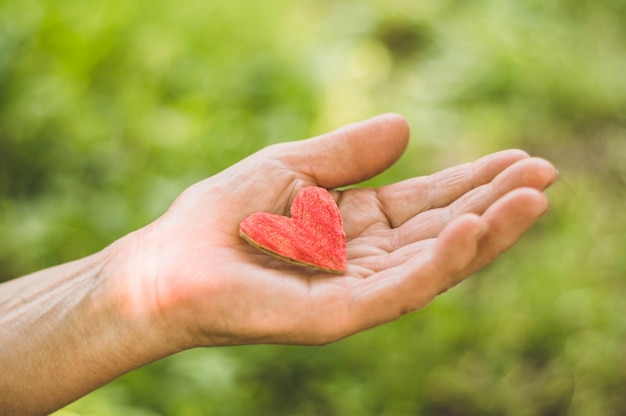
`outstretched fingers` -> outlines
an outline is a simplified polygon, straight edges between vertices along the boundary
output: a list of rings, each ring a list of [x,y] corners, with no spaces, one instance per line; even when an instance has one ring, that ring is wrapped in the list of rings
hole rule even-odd
[[[522,188],[531,188],[539,190],[543,190],[555,181],[558,173],[549,162],[538,158],[528,158],[513,164],[499,174],[490,182],[472,189],[447,206],[442,207],[419,213],[400,227],[405,229],[403,235],[419,235],[423,238],[428,238],[436,236],[450,220],[466,213],[482,214],[493,204],[511,191]]]
[[[438,294],[462,280],[469,265],[473,263],[478,249],[478,244],[486,230],[486,222],[479,216],[470,214],[459,217],[448,225],[436,239],[432,241],[431,246],[414,257],[405,259],[404,263],[386,269],[356,283],[353,291],[351,307],[352,328],[360,330],[394,320],[403,315],[422,308],[429,304]]]
[[[479,159],[474,162],[460,165],[443,170],[430,176],[418,177],[381,187],[377,191],[381,206],[388,218],[391,227],[398,227],[418,213],[434,208],[446,206],[471,190],[492,181],[499,174],[513,164],[529,157],[527,153],[516,149],[498,152]]]
[[[439,294],[447,290],[495,260],[500,254],[510,248],[548,209],[548,203],[544,193],[532,188],[518,188],[501,197],[480,216],[472,214],[461,215],[449,223],[436,238],[414,243],[423,245],[412,257],[407,255],[397,264],[388,264],[389,267],[362,280],[354,288],[352,311],[353,327],[363,329],[396,319],[405,314],[425,307]]]

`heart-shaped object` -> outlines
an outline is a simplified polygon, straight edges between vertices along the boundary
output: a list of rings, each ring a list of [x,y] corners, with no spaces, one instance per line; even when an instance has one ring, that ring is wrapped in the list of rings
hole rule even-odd
[[[341,216],[338,208],[328,191],[323,188],[311,186],[302,189],[295,197],[291,207],[291,218],[265,212],[257,212],[246,218],[240,225],[240,235],[251,244],[261,250],[286,261],[331,272],[341,273],[345,271],[347,263],[346,246],[346,239]]]

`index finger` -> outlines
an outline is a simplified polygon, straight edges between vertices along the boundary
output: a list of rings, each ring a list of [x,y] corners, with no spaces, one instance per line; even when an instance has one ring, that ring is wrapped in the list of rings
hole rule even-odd
[[[472,189],[490,182],[501,172],[516,162],[530,157],[527,153],[521,150],[513,149],[490,154],[475,161],[446,169],[429,176],[417,177],[381,187],[377,189],[377,195],[382,209],[385,213],[392,228],[398,227],[417,214],[423,211],[448,205]]]

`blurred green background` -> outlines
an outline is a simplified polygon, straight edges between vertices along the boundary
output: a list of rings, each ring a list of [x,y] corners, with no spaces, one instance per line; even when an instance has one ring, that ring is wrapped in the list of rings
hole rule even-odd
[[[253,1],[0,0],[0,281],[95,252],[160,215],[184,187],[213,174],[268,144],[309,137],[381,112],[395,111],[405,115],[412,128],[412,145],[396,166],[369,184],[374,185],[429,173],[503,148],[518,147],[555,162],[562,178],[549,192],[553,208],[516,247],[489,268],[438,299],[424,311],[325,347],[256,346],[193,350],[162,360],[125,376],[58,412],[58,416],[87,415],[564,415],[625,415],[626,409],[626,9],[625,0],[453,0]]]

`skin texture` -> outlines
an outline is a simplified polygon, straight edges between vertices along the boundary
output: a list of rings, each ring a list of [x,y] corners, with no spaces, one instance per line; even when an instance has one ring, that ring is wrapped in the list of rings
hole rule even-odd
[[[426,306],[436,297],[486,265],[511,246],[549,209],[543,190],[555,181],[558,173],[550,163],[517,150],[504,151],[424,177],[413,178],[379,188],[331,191],[343,218],[347,244],[348,266],[343,276],[314,271],[283,262],[258,251],[239,236],[239,223],[258,210],[286,216],[297,192],[308,185],[333,189],[354,184],[382,172],[397,160],[407,145],[410,129],[401,117],[389,113],[316,138],[271,146],[256,153],[216,175],[187,188],[162,217],[91,256],[0,284],[0,408],[7,414],[47,414],[128,371],[165,356],[193,347],[261,343],[322,345],[398,318]]]

